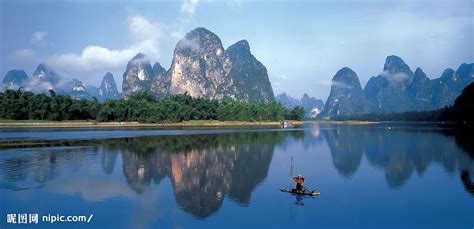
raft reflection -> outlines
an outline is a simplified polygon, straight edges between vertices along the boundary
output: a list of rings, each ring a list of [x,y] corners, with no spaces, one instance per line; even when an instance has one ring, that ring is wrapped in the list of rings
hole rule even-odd
[[[388,129],[383,126],[325,125],[307,125],[305,130],[280,131],[242,132],[214,134],[173,135],[94,140],[79,142],[67,147],[44,147],[20,150],[16,149],[9,153],[0,155],[0,187],[3,195],[23,201],[15,192],[30,189],[37,189],[45,192],[31,192],[32,199],[25,199],[41,206],[41,202],[34,199],[36,193],[53,198],[58,198],[65,194],[71,196],[79,193],[83,202],[113,201],[122,198],[129,202],[143,204],[146,214],[135,212],[133,218],[149,217],[149,221],[143,220],[144,225],[156,218],[163,206],[154,204],[159,196],[157,184],[161,183],[165,178],[171,182],[170,196],[166,199],[174,198],[179,208],[199,219],[205,219],[217,212],[222,206],[225,196],[241,206],[249,206],[252,193],[258,185],[267,178],[275,151],[289,153],[312,153],[313,146],[328,146],[329,151],[317,151],[332,156],[329,161],[344,179],[350,178],[356,174],[362,160],[367,160],[377,173],[383,171],[388,187],[393,189],[401,188],[414,173],[423,174],[431,164],[439,164],[449,173],[455,173],[464,186],[465,191],[474,197],[472,177],[474,173],[474,160],[469,133],[455,133],[432,129],[408,128]],[[305,165],[314,166],[312,161],[304,161]],[[278,167],[278,171],[272,170],[275,175],[283,169]]]

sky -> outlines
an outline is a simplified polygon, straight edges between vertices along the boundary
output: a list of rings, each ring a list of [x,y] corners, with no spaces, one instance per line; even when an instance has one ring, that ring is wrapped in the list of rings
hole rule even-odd
[[[293,0],[257,1],[233,0],[133,1],[68,0],[64,1],[48,0],[44,1],[2,0],[0,4],[0,79],[11,69],[24,69],[30,76],[39,63],[45,63],[61,75],[82,80],[86,84],[99,86],[106,71],[112,72],[120,88],[127,62],[139,52],[146,54],[152,63],[158,62],[168,70],[176,43],[188,32],[197,27],[204,27],[219,36],[225,48],[242,39],[248,40],[253,55],[266,66],[275,95],[285,92],[296,98],[301,98],[304,92],[324,100],[328,97],[332,76],[343,67],[349,67],[357,73],[363,87],[370,77],[381,74],[386,56],[399,55],[414,70],[420,66],[430,78],[438,78],[446,68],[457,69],[461,63],[474,63],[474,0],[379,0],[303,1]]]

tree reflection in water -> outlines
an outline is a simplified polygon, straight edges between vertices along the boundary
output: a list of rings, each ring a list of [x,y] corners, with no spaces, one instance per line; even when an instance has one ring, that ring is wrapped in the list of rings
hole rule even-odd
[[[1,188],[14,191],[32,188],[41,188],[54,179],[61,180],[55,184],[64,189],[64,179],[56,179],[62,175],[68,176],[94,162],[98,163],[99,172],[107,175],[102,177],[76,176],[69,185],[84,185],[84,189],[75,186],[65,191],[77,192],[84,190],[89,193],[83,195],[101,200],[108,196],[117,196],[119,191],[124,195],[147,197],[152,184],[159,184],[165,177],[170,179],[175,200],[180,208],[197,218],[204,219],[219,211],[226,196],[241,206],[249,206],[252,192],[267,176],[276,146],[283,151],[294,149],[294,145],[301,145],[304,152],[309,151],[313,145],[328,144],[333,166],[344,177],[350,179],[357,171],[364,155],[371,166],[379,168],[384,172],[387,185],[391,188],[401,188],[413,173],[423,174],[431,164],[439,164],[450,173],[458,173],[466,191],[474,197],[472,178],[474,173],[474,158],[472,136],[465,132],[456,132],[414,127],[410,128],[400,127],[388,129],[383,125],[367,126],[317,124],[308,126],[306,130],[246,132],[211,134],[153,136],[113,139],[91,140],[73,143],[68,143],[67,147],[42,147],[23,153],[19,150],[12,154],[0,154],[0,174],[2,178]],[[105,189],[101,195],[98,191],[89,191],[88,187],[104,185],[108,176],[118,176],[126,179],[115,179],[114,188]],[[18,184],[26,180],[34,180],[35,185],[27,187]],[[61,146],[53,142],[51,146]]]
[[[144,193],[151,182],[158,183],[165,177],[170,177],[176,200],[183,210],[199,218],[205,218],[216,212],[221,207],[225,195],[242,205],[248,205],[251,193],[256,186],[266,178],[273,153],[276,144],[280,143],[290,132],[254,132],[250,133],[232,133],[208,135],[170,136],[133,138],[122,141],[123,172],[130,187],[138,193]]]
[[[332,125],[324,126],[321,130],[330,148],[334,166],[342,176],[351,177],[357,170],[364,154],[371,165],[378,167],[384,170],[387,183],[392,188],[401,188],[415,171],[419,174],[423,174],[431,163],[436,163],[442,165],[445,170],[449,172],[456,172],[468,174],[460,177],[466,177],[474,172],[474,160],[472,149],[472,138],[469,133],[465,132],[449,133],[431,128],[415,128],[408,126],[401,126],[397,129],[388,129],[382,124],[376,127],[337,125]]]

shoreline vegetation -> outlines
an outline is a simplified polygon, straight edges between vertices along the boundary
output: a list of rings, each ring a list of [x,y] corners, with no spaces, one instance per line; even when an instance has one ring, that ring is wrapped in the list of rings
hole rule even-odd
[[[60,121],[38,120],[0,120],[0,128],[31,128],[37,127],[46,128],[68,128],[91,127],[219,127],[242,126],[281,126],[282,123],[278,121],[230,121],[208,120],[192,120],[179,122],[161,123],[124,122],[99,122],[91,120],[74,120]],[[296,120],[283,120],[290,126],[299,126],[305,123],[337,124],[358,125],[365,125],[382,123],[378,121],[362,121],[354,120],[336,121],[314,120],[308,120],[304,121]]]
[[[281,126],[281,123],[277,121],[229,121],[207,120],[192,120],[179,122],[161,123],[152,123],[130,122],[99,122],[86,120],[68,121],[49,121],[27,120],[0,120],[0,128],[70,128],[93,127],[212,127],[251,126]],[[290,125],[297,126],[303,124],[303,121],[293,120],[284,120]]]
[[[69,120],[65,121],[31,120],[0,120],[0,128],[87,128],[98,127],[96,128],[105,127],[234,127],[244,127],[257,126],[276,127],[280,127],[282,123],[278,121],[230,121],[208,120],[192,120],[179,122],[159,123],[126,122],[100,122],[89,120]],[[288,126],[300,126],[306,123],[325,124],[357,125],[369,125],[383,123],[380,121],[364,121],[352,120],[336,121],[314,120],[308,120],[304,121],[296,120],[284,120]]]
[[[231,126],[281,125],[292,126],[296,124],[283,121],[288,120],[302,121],[305,113],[304,108],[300,106],[290,109],[275,101],[267,103],[251,103],[241,102],[226,98],[220,101],[211,99],[199,98],[194,98],[187,94],[170,95],[160,99],[148,92],[136,93],[126,100],[107,100],[103,103],[99,103],[95,98],[91,100],[77,100],[68,95],[59,95],[50,89],[49,96],[43,93],[37,94],[20,89],[0,92],[0,128],[17,127],[87,127],[102,126],[106,127],[119,126]],[[471,127],[474,122],[474,83],[470,83],[455,101],[453,106],[431,111],[414,111],[401,113],[381,114],[366,114],[338,117],[333,120],[322,120],[317,122],[325,123],[366,125],[383,122],[418,122],[463,125],[467,124]]]
[[[169,123],[186,123],[193,120],[218,120],[222,122],[248,122],[252,123],[261,122],[275,122],[279,123],[284,120],[302,120],[305,113],[304,108],[300,106],[290,109],[275,101],[265,103],[237,101],[227,97],[220,100],[204,98],[195,98],[186,93],[182,94],[170,95],[160,98],[148,91],[132,94],[128,99],[110,100],[101,103],[95,98],[90,100],[76,99],[68,95],[61,95],[50,89],[48,96],[44,93],[37,94],[23,91],[20,87],[17,91],[9,90],[0,93],[0,120],[37,120],[42,123],[46,121],[71,121],[90,120],[95,123],[115,122],[122,123],[151,123],[159,125],[169,125]]]

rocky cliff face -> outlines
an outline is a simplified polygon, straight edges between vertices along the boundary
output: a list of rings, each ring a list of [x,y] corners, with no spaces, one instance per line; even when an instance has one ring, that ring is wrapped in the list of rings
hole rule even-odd
[[[73,79],[73,86],[72,86],[70,95],[74,98],[77,99],[89,99],[92,97],[87,91],[86,87],[83,83],[83,82],[76,79]]]
[[[363,92],[357,75],[350,68],[344,67],[336,73],[332,80],[331,91],[329,96],[325,104],[324,109],[320,116],[324,119],[328,119],[331,117],[344,116],[348,116],[357,114],[368,113],[368,105]]]
[[[462,82],[468,85],[471,83],[474,78],[474,63],[468,64],[464,63],[460,65],[456,72],[458,75],[461,81]]]
[[[194,97],[200,97],[220,100],[226,98],[247,102],[269,102],[274,101],[274,95],[265,66],[252,55],[249,44],[246,40],[242,40],[232,45],[225,51],[218,36],[204,28],[196,28],[188,33],[178,43],[175,48],[171,66],[167,72],[158,62],[151,66],[150,62],[144,54],[139,53],[129,61],[123,75],[122,94],[125,99],[129,98],[131,94],[144,91],[150,91],[155,94],[158,99],[170,94],[176,94],[187,93]],[[77,95],[79,91],[70,89],[78,86],[76,81],[68,80],[61,77],[53,71],[49,70],[44,64],[40,64],[31,78],[25,86],[30,90],[38,92],[40,87],[44,93],[51,88],[59,93]],[[113,77],[108,77],[108,81],[104,78],[100,89],[84,85],[89,94],[101,100],[108,98],[118,98],[118,92],[114,87]],[[6,88],[6,84],[1,84],[1,89]]]
[[[19,88],[22,84],[28,77],[28,75],[22,70],[11,70],[9,71],[8,71],[3,80],[2,83],[6,90],[7,89],[11,89],[15,90]]]
[[[377,113],[384,113],[399,112],[413,110],[414,108],[412,101],[409,95],[409,87],[413,80],[413,73],[401,58],[397,56],[387,56],[382,73],[376,77],[372,77],[367,83],[364,89],[364,93],[369,105],[370,111]]]
[[[144,54],[139,53],[131,59],[127,65],[126,70],[123,75],[123,80],[122,89],[123,97],[127,99],[132,93],[148,90],[150,90],[153,79],[153,70],[151,65],[148,59]]]
[[[413,107],[418,110],[429,110],[433,108],[432,104],[431,104],[433,93],[430,80],[422,70],[421,68],[417,68],[414,74],[413,82],[411,84],[409,88],[409,97],[412,99]]]
[[[32,78],[37,80],[38,81],[50,84],[54,86],[58,84],[62,81],[61,78],[61,76],[51,69],[49,68],[44,64],[39,64],[34,72],[32,76]]]
[[[54,90],[60,94],[64,94],[69,91],[70,92],[74,83],[73,81],[67,78],[62,77],[52,69],[48,67],[44,64],[39,64],[35,70],[32,76],[28,77],[21,85],[26,91],[30,91],[38,93],[46,93],[50,90]]]
[[[301,100],[300,99],[300,103],[305,109],[305,116],[308,117],[314,118],[319,114],[321,113],[324,107],[324,102],[321,100],[314,97],[309,97],[308,94],[304,93],[304,94]]]
[[[369,106],[367,113],[397,113],[409,111],[432,110],[442,108],[453,104],[456,97],[460,95],[463,89],[473,81],[474,75],[474,64],[463,64],[455,71],[452,69],[446,69],[443,73],[441,77],[431,80],[426,75],[421,68],[417,68],[414,75],[406,63],[400,58],[396,56],[387,56],[385,63],[383,73],[369,80],[364,89],[364,94]],[[337,112],[335,113],[332,110],[324,112],[326,118],[330,117],[337,116]],[[330,104],[326,103],[326,108],[331,109],[335,107],[334,103]]]
[[[296,99],[288,95],[284,92],[284,93],[280,94],[275,97],[276,101],[277,101],[285,107],[291,109],[297,106],[301,106],[304,107],[305,111],[305,117],[309,117],[314,118],[320,113],[321,113],[324,107],[324,102],[321,100],[314,97],[309,97],[308,93],[304,93],[303,97],[299,100]]]
[[[439,109],[446,106],[452,105],[457,96],[459,96],[464,88],[473,80],[474,70],[474,64],[462,64],[456,72],[452,69],[446,69],[440,78],[430,80],[423,71],[418,67],[413,75],[410,69],[399,57],[393,56],[389,56],[386,60],[383,73],[376,77],[371,78],[364,89],[365,96],[369,102],[371,112],[378,113],[385,113]]]
[[[169,91],[171,83],[169,75],[168,75],[166,70],[157,62],[153,65],[153,74],[154,76],[150,90],[157,95],[157,98],[161,98],[169,94]]]
[[[222,99],[226,97],[247,102],[267,102],[274,101],[274,96],[265,66],[252,55],[247,41],[243,40],[236,43],[225,50],[218,36],[204,28],[196,28],[188,33],[176,45],[170,69],[166,71],[158,62],[151,67],[148,61],[139,61],[135,59],[145,59],[144,54],[139,54],[130,62],[124,75],[123,94],[126,99],[132,93],[140,91],[149,90],[161,98],[168,94],[176,94],[187,93],[194,97],[201,97],[215,99]],[[143,77],[139,78],[141,72]]]
[[[277,101],[285,107],[291,109],[295,107],[300,105],[300,101],[286,94],[286,92],[280,94],[275,97],[276,101]]]
[[[99,88],[89,85],[85,85],[82,81],[61,76],[49,67],[44,64],[39,64],[35,70],[32,76],[29,77],[23,70],[13,70],[8,72],[4,79],[4,81],[0,86],[5,87],[2,89],[17,89],[21,87],[26,91],[31,91],[37,93],[44,93],[49,94],[47,90],[53,90],[58,94],[64,94],[71,95],[71,97],[78,99],[90,99],[94,97],[101,99],[99,95]]]
[[[432,100],[432,104],[434,108],[440,108],[445,106],[452,105],[457,97],[461,94],[462,90],[473,81],[474,71],[474,64],[466,65],[468,64],[462,64],[457,71],[449,68],[444,71],[441,77],[432,81],[432,87],[433,93]]]
[[[219,86],[227,82],[225,76],[229,69],[229,63],[225,55],[225,51],[218,36],[211,32],[203,28],[197,28],[189,32],[178,43],[174,51],[171,67],[168,73],[171,80],[170,93],[174,94],[187,93],[194,97],[218,98],[223,96],[217,94],[217,90]]]
[[[218,86],[218,94],[246,102],[269,102],[274,100],[274,94],[268,77],[267,70],[264,65],[260,62],[251,54],[249,45],[246,40],[242,40],[229,47],[226,51],[227,59],[223,62],[229,65],[230,65],[230,70],[225,77],[228,82]]]
[[[116,83],[112,74],[113,73],[107,72],[104,76],[99,89],[98,93],[100,100],[113,99],[118,99],[120,98],[120,94],[117,89]]]

